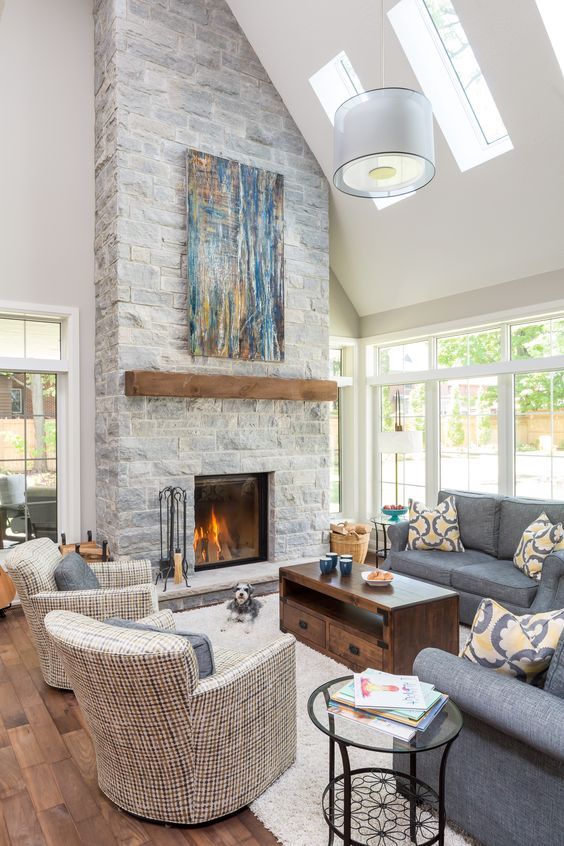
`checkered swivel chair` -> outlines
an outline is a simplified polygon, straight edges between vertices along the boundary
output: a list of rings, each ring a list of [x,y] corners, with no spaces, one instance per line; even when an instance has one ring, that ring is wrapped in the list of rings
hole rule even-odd
[[[198,824],[229,814],[253,801],[294,762],[296,749],[295,639],[285,634],[269,645],[249,655],[215,649],[216,674],[200,680],[196,658],[190,644],[184,638],[171,636],[175,629],[173,614],[167,610],[152,616],[151,623],[163,629],[163,633],[119,628],[67,611],[52,611],[45,620],[46,630],[59,653],[91,733],[96,751],[99,786],[106,796],[122,809],[145,818],[175,824]]]
[[[101,585],[100,590],[58,591],[54,576],[54,571],[61,558],[57,545],[49,538],[39,538],[14,547],[7,556],[6,567],[16,587],[38,653],[40,666],[45,682],[51,686],[59,688],[72,689],[60,659],[45,631],[44,618],[50,611],[58,609],[78,612],[99,620],[114,616],[130,619],[140,619],[158,610],[157,592],[152,582],[151,561],[145,560],[94,563],[90,565]]]

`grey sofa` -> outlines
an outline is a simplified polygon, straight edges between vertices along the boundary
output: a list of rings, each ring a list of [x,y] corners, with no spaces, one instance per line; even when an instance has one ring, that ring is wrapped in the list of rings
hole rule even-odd
[[[499,674],[437,649],[424,649],[414,662],[414,673],[450,696],[462,711],[465,726],[450,750],[446,772],[445,807],[447,818],[485,846],[556,846],[564,842],[564,649],[563,637],[551,664],[547,684],[551,692]],[[417,755],[417,775],[437,790],[440,750]],[[397,769],[405,769],[404,756],[394,756]],[[564,581],[564,562],[560,563]]]
[[[564,522],[564,502],[534,500],[468,492],[443,490],[439,493],[438,502],[450,495],[455,496],[462,542],[466,551],[461,554],[436,551],[406,550],[408,522],[404,521],[389,527],[390,550],[385,565],[396,572],[453,589],[460,595],[460,622],[471,624],[480,601],[485,597],[495,599],[514,613],[523,614],[564,607],[564,579],[560,579],[563,556],[562,552],[549,556],[545,561],[540,582],[528,577],[514,566],[513,557],[524,529],[544,510],[553,523]]]

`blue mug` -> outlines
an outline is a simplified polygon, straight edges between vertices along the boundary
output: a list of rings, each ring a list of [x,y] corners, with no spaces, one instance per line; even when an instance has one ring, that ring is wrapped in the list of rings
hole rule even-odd
[[[331,573],[333,569],[333,563],[331,559],[327,555],[319,560],[321,574],[326,575]]]
[[[340,571],[342,576],[347,576],[351,574],[353,561],[352,560],[352,556],[341,556],[339,563]]]
[[[328,553],[326,557],[330,558],[332,562],[332,569],[335,571],[339,563],[340,557],[338,553]]]

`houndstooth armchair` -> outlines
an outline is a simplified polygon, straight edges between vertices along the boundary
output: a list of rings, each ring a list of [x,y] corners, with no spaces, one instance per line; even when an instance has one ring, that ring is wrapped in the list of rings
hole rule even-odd
[[[176,824],[198,824],[233,812],[254,800],[294,762],[296,749],[295,639],[288,634],[249,656],[222,650],[215,650],[216,673],[200,681],[193,649],[184,639],[169,634],[112,627],[75,613],[52,611],[45,620],[47,631],[58,651],[92,735],[96,753],[99,787],[114,803],[129,812],[145,818]],[[166,610],[152,616],[151,623],[171,632],[175,630],[172,612]]]
[[[73,611],[98,619],[118,616],[129,619],[138,619],[158,610],[157,594],[152,582],[150,561],[141,560],[94,563],[90,565],[101,585],[101,589],[73,591],[58,591],[54,576],[54,571],[61,558],[57,545],[49,538],[40,538],[19,545],[11,550],[6,560],[6,567],[15,585],[35,643],[43,676],[48,685],[59,688],[72,689],[59,657],[45,631],[44,618],[47,613],[57,609]]]

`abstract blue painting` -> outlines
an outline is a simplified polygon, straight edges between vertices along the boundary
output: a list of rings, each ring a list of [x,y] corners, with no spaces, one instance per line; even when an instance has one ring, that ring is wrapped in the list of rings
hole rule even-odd
[[[190,349],[192,355],[252,360],[279,361],[284,360],[284,184],[282,175],[195,150],[189,150],[187,156],[187,214],[188,236],[187,260]]]

